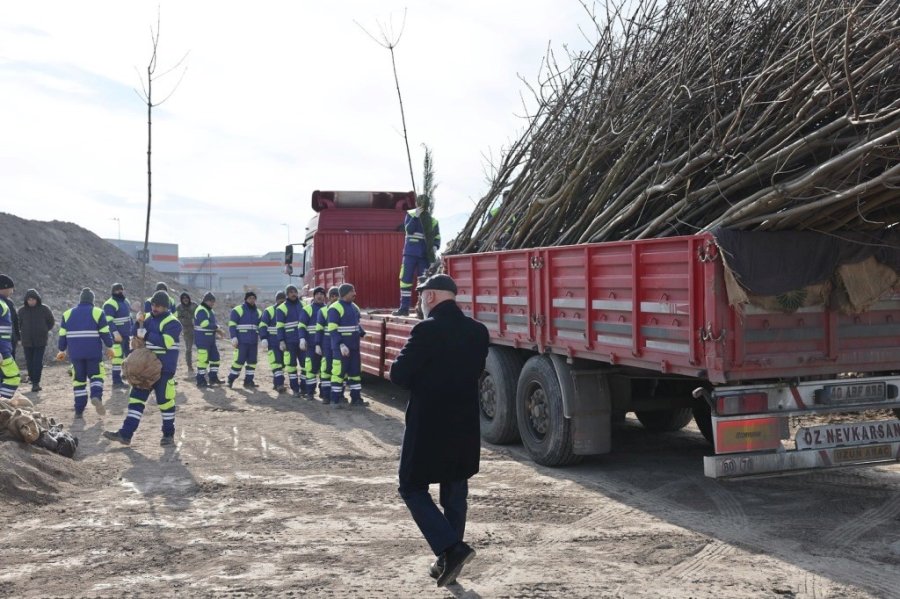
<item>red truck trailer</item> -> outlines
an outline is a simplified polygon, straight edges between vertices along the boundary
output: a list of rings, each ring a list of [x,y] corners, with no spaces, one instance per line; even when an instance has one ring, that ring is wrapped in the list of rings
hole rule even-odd
[[[357,287],[359,305],[367,309],[386,308],[398,305],[399,299],[398,283],[404,237],[403,224],[406,211],[415,208],[415,192],[327,191],[316,190],[312,194],[312,207],[316,214],[307,226],[303,248],[302,272],[295,274],[303,279],[303,295],[308,295],[315,286],[331,287],[349,281]]]
[[[692,236],[504,251],[444,257],[445,270],[457,281],[460,308],[489,328],[492,344],[481,389],[482,436],[492,444],[521,440],[536,462],[552,466],[571,464],[585,455],[609,453],[612,421],[631,411],[651,431],[672,431],[684,427],[693,418],[716,452],[703,463],[707,477],[731,477],[900,460],[900,419],[803,427],[791,438],[790,417],[900,407],[900,294],[887,295],[863,314],[847,315],[823,306],[802,308],[793,313],[769,312],[750,305],[739,311],[728,304],[723,264],[711,234]],[[384,377],[415,321],[367,314],[364,371]]]

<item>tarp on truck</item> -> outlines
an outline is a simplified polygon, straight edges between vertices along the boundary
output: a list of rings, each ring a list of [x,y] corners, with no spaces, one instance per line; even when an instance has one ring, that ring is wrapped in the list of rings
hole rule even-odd
[[[750,304],[789,312],[808,306],[825,304],[834,305],[846,313],[858,313],[865,310],[887,291],[900,285],[900,232],[892,229],[869,232],[820,233],[805,231],[739,231],[720,228],[712,232],[723,258],[730,305]]]

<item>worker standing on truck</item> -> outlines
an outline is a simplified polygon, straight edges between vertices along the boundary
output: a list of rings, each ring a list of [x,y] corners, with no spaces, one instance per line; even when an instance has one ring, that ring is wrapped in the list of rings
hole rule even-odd
[[[183,339],[185,350],[184,356],[189,375],[194,374],[193,359],[194,333],[194,316],[197,306],[192,300],[190,296],[187,292],[181,293],[179,303],[176,309],[175,315],[182,327]]]
[[[105,312],[94,305],[95,296],[91,289],[85,288],[81,291],[79,304],[63,313],[59,332],[57,360],[62,361],[68,356],[72,364],[72,371],[75,408],[75,418],[82,418],[84,410],[88,402],[88,380],[90,380],[90,401],[100,415],[106,414],[102,399],[104,382],[103,345],[107,348],[107,357],[114,358],[113,339]]]
[[[464,540],[467,509],[468,479],[479,471],[480,451],[479,385],[488,354],[489,336],[486,326],[464,315],[455,302],[457,287],[451,276],[440,274],[431,277],[417,288],[424,319],[414,327],[408,340],[390,370],[390,380],[410,392],[405,418],[406,426],[403,438],[399,468],[399,492],[437,559],[428,572],[440,587],[453,582],[475,552]],[[439,484],[442,514],[429,494],[429,484]]]
[[[300,313],[301,348],[305,353],[306,394],[308,400],[315,400],[316,381],[320,374],[321,360],[321,353],[315,352],[316,342],[316,327],[319,314],[325,306],[325,289],[317,286],[313,291],[313,301],[304,306]]]
[[[0,298],[0,398],[8,399],[12,398],[21,381],[20,372],[14,358],[13,329],[13,318],[18,315]],[[5,274],[0,274],[0,286],[3,290],[14,288],[13,280]]]
[[[110,298],[105,301],[102,308],[113,337],[112,380],[112,388],[123,388],[128,386],[122,378],[122,365],[130,352],[130,338],[132,334],[132,327],[133,321],[130,308],[125,296],[124,284],[116,283],[112,285]]]
[[[276,303],[263,311],[260,324],[261,348],[267,352],[268,359],[273,375],[273,387],[279,394],[286,391],[284,383],[284,355],[279,346],[277,331],[276,310],[285,300],[286,296],[283,291],[278,291],[275,298]]]
[[[248,291],[245,295],[243,304],[232,309],[228,325],[232,345],[234,349],[231,369],[228,378],[228,386],[231,387],[240,374],[242,368],[246,368],[243,387],[253,389],[258,387],[254,380],[258,354],[259,330],[262,313],[256,306],[256,292]]]
[[[276,311],[277,335],[279,349],[284,353],[284,365],[294,397],[301,397],[305,389],[305,371],[301,372],[302,379],[298,381],[298,366],[302,368],[305,364],[305,356],[300,347],[301,334],[300,329],[300,314],[302,310],[302,305],[297,287],[293,285],[288,285],[285,290],[286,298]]]
[[[169,307],[168,309],[169,313],[175,315],[177,307],[175,301],[168,293],[168,287],[166,283],[162,282],[158,282],[156,286],[156,291],[164,291],[169,298]],[[152,308],[152,297],[146,299],[143,306],[145,314],[150,313]]]
[[[339,407],[343,400],[343,388],[345,381],[350,390],[350,407],[362,407],[366,405],[361,396],[361,363],[360,340],[366,334],[360,323],[360,310],[354,302],[356,294],[353,284],[344,283],[338,289],[340,299],[328,309],[328,328],[332,349],[332,404]]]
[[[195,340],[198,350],[198,362],[196,378],[197,385],[200,389],[223,383],[218,377],[220,357],[216,342],[218,327],[213,309],[217,298],[211,292],[207,292],[203,297],[201,303],[197,308],[194,315]],[[158,291],[154,298],[160,297]]]
[[[175,375],[178,359],[178,346],[181,329],[181,325],[175,316],[171,314],[168,294],[163,290],[155,292],[151,299],[151,313],[139,315],[139,328],[136,332],[136,337],[145,340],[146,348],[151,351],[161,363],[160,377],[151,390],[132,387],[129,397],[128,412],[121,428],[117,431],[103,431],[103,437],[129,446],[140,423],[149,395],[153,390],[162,418],[162,436],[160,446],[174,445],[176,401]]]
[[[320,383],[320,395],[324,405],[331,404],[331,370],[332,356],[330,335],[327,329],[328,321],[328,311],[339,298],[339,287],[331,287],[328,291],[327,305],[321,309],[317,316],[315,330],[315,354],[321,357],[321,362],[319,379]]]
[[[409,316],[413,284],[418,275],[422,275],[436,261],[436,253],[439,249],[441,241],[438,221],[426,209],[426,199],[425,195],[418,195],[416,202],[416,208],[407,212],[404,221],[405,240],[400,275],[400,308],[392,313],[396,316]]]

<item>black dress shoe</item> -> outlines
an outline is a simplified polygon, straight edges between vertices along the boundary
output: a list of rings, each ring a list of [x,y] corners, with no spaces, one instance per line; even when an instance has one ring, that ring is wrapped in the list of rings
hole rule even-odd
[[[454,582],[465,564],[469,562],[475,555],[475,551],[468,545],[461,541],[443,554],[445,564],[443,570],[437,579],[437,587],[443,587]]]
[[[438,579],[444,568],[444,558],[442,554],[430,565],[429,570],[429,574],[433,579]]]

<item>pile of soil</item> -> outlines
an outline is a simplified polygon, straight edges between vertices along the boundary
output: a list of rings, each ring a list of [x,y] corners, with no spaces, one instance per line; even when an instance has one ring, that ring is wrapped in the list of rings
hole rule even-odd
[[[102,484],[104,476],[93,468],[81,462],[9,439],[0,439],[0,506],[14,504],[49,504],[65,496],[74,494],[78,490]]]
[[[98,305],[108,296],[112,283],[121,282],[126,288],[126,293],[130,300],[141,299],[141,264],[126,253],[89,231],[75,224],[59,221],[40,221],[23,219],[0,211],[0,271],[12,277],[16,284],[15,303],[21,305],[27,288],[37,288],[45,304],[51,306],[55,314],[78,303],[80,290],[88,286],[96,293]],[[151,268],[147,268],[145,292],[148,296],[156,281],[165,281],[172,291],[183,289],[180,284]]]

